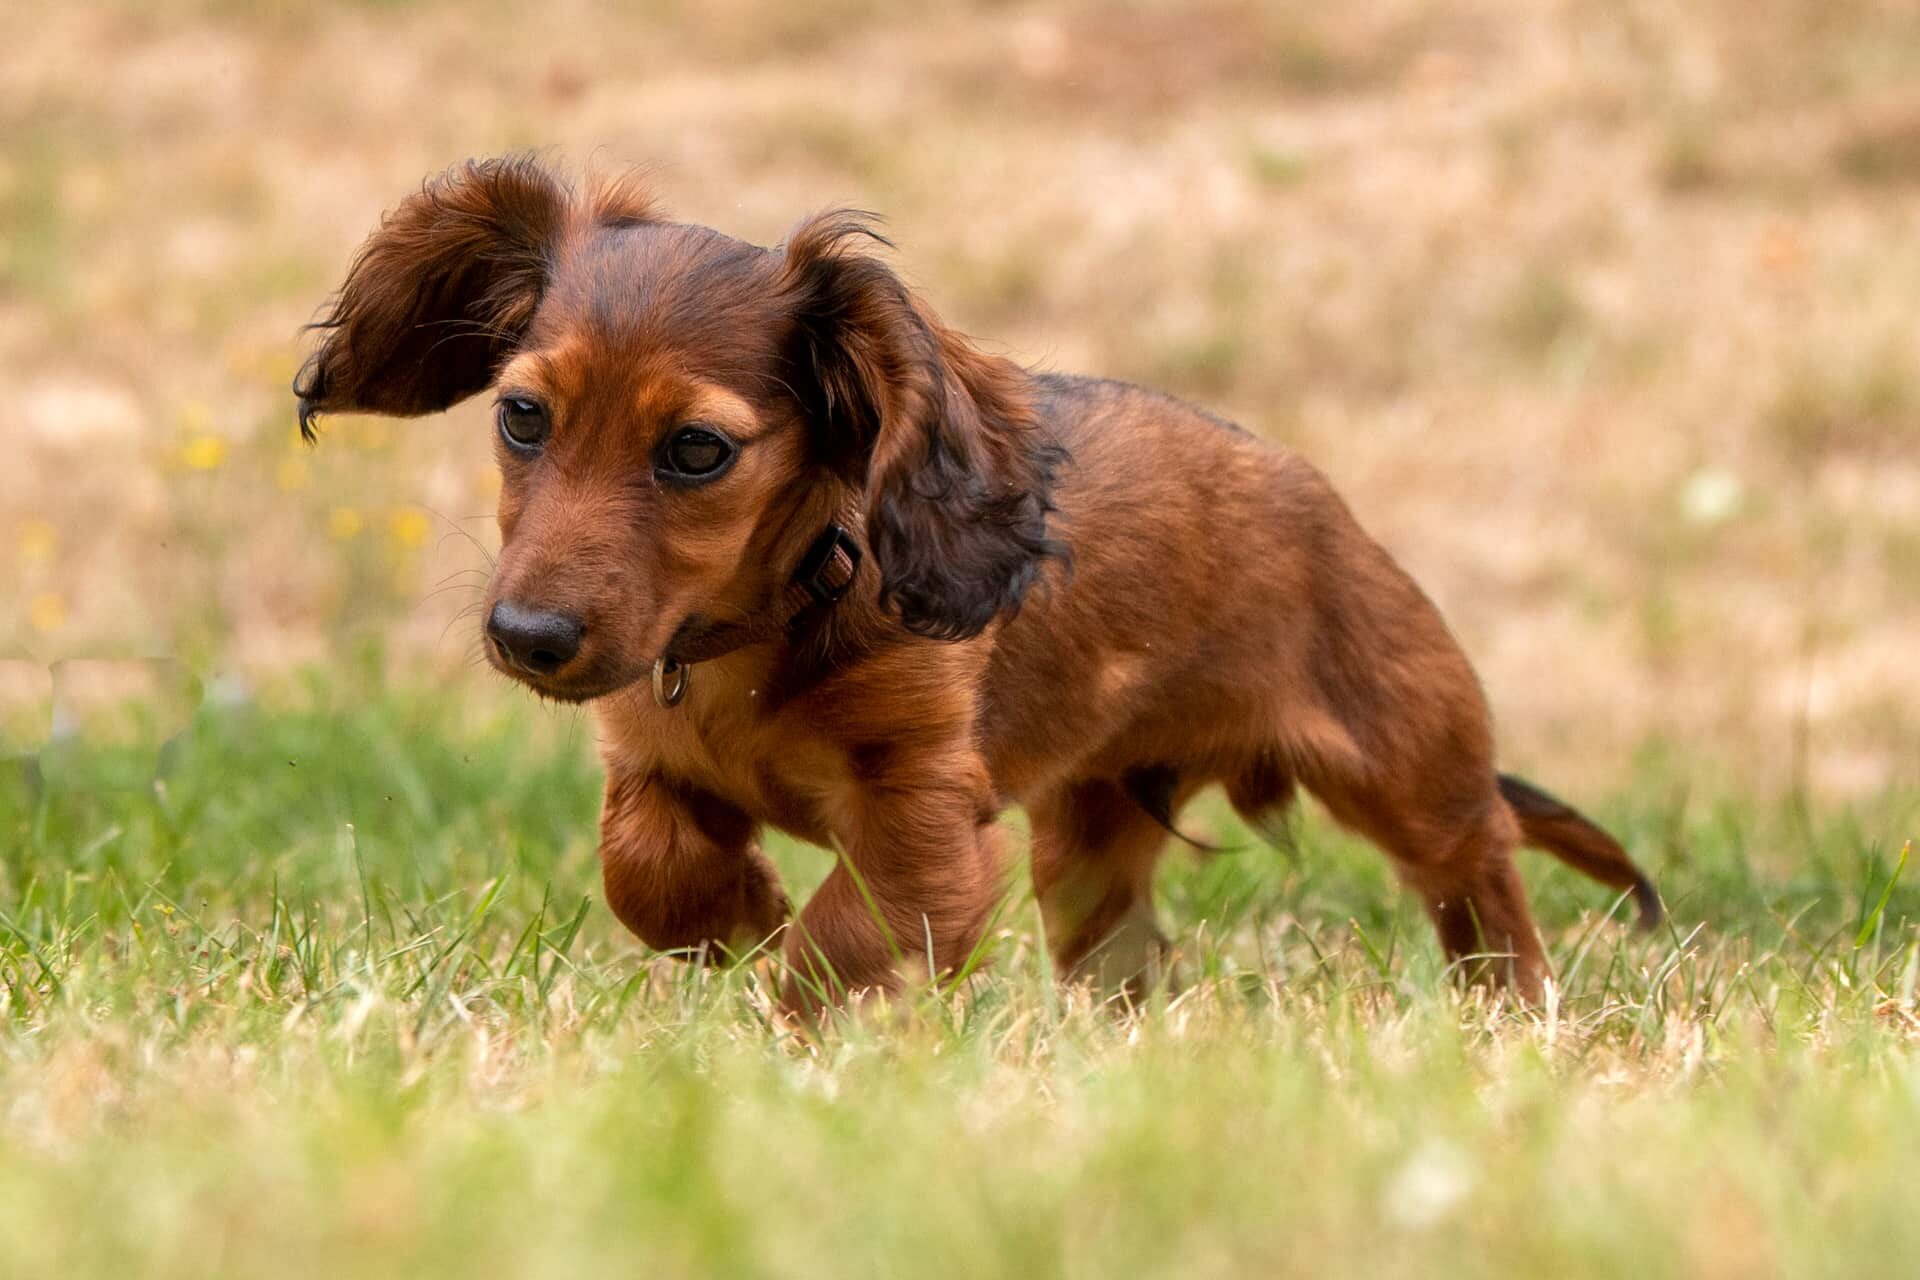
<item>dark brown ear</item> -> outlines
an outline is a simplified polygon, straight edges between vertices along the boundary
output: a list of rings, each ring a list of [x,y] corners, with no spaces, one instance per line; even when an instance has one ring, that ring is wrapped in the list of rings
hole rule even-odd
[[[313,418],[323,412],[354,411],[406,416],[438,411],[487,387],[497,367],[525,333],[547,280],[551,251],[565,223],[572,198],[567,187],[529,155],[467,162],[443,172],[390,213],[361,249],[328,312],[315,326],[326,335],[294,380],[301,430],[311,440]]]
[[[1065,558],[1065,546],[1048,535],[1055,473],[1068,457],[1034,415],[1030,375],[1010,361],[984,354],[932,316],[888,267],[863,249],[882,240],[870,215],[838,210],[807,220],[783,247],[782,287],[794,315],[793,379],[825,455],[844,475],[864,482],[867,541],[882,574],[882,599],[912,632],[947,639],[965,639],[1018,608],[1047,556]]]

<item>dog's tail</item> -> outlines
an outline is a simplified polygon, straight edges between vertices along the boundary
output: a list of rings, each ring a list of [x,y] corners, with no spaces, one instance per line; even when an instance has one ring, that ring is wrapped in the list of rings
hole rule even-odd
[[[1561,800],[1516,777],[1503,774],[1498,777],[1498,789],[1520,823],[1525,843],[1553,854],[1564,863],[1609,886],[1633,892],[1643,930],[1655,928],[1664,917],[1664,909],[1655,886],[1614,838]]]

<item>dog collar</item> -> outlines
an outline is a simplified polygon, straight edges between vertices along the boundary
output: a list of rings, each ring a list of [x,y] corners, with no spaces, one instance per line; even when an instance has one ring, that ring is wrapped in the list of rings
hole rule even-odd
[[[755,617],[705,630],[692,637],[670,641],[669,650],[654,662],[651,674],[655,702],[664,709],[677,706],[686,695],[693,665],[790,632],[806,616],[818,609],[830,607],[844,597],[856,578],[863,553],[847,527],[854,515],[845,515],[842,522],[830,522],[810,544],[776,605]]]

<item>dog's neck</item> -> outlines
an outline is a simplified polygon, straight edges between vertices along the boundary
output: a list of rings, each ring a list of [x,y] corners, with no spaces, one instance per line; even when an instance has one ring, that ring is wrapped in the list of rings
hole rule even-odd
[[[693,665],[716,659],[744,648],[794,634],[805,623],[840,603],[859,577],[863,554],[857,535],[861,514],[858,498],[850,493],[841,503],[833,518],[817,533],[771,605],[741,619],[683,628],[671,638],[653,673],[655,699],[666,707],[676,706],[687,691]]]

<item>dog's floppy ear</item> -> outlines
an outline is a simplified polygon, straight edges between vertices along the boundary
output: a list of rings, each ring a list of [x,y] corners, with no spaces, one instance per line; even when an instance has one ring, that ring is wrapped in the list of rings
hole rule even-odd
[[[1028,375],[1011,362],[981,352],[930,314],[886,265],[864,250],[881,239],[870,215],[836,210],[801,223],[782,248],[782,286],[795,321],[790,358],[798,391],[824,454],[842,475],[864,486],[867,541],[881,572],[881,598],[913,632],[944,639],[967,639],[1018,607],[1047,556],[1065,558],[1065,546],[1048,535],[1052,484],[1067,454],[1035,418]]]
[[[294,380],[302,432],[311,439],[313,418],[321,412],[352,411],[408,416],[438,411],[485,388],[501,362],[525,333],[545,285],[553,246],[564,226],[572,198],[568,187],[528,155],[456,164],[389,213],[362,248],[326,315],[314,325],[326,335]]]

